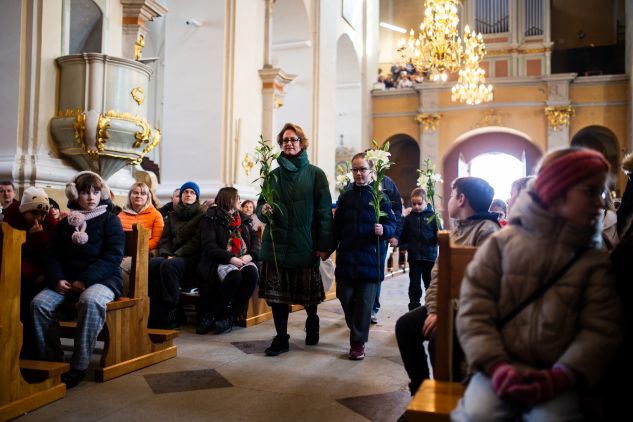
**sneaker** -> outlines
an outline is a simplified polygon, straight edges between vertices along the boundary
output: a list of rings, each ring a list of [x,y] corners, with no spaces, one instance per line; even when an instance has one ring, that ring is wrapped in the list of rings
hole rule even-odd
[[[87,370],[77,370],[71,368],[70,371],[61,375],[61,381],[66,384],[66,388],[69,389],[74,387],[78,385],[86,376]]]
[[[229,316],[228,318],[216,321],[215,324],[214,334],[221,334],[226,333],[232,331],[233,325],[233,319]]]
[[[378,323],[377,312],[372,311],[370,320],[371,324],[376,324]]]
[[[289,337],[291,337],[287,334],[284,336],[280,336],[278,335],[274,337],[271,346],[264,350],[267,356],[277,356],[280,354],[285,353],[289,351]]]
[[[209,314],[204,314],[200,319],[197,326],[196,330],[196,334],[202,335],[207,333],[212,328],[213,328],[215,322],[213,317]]]
[[[363,342],[351,342],[351,345],[349,355],[349,359],[352,360],[363,360],[365,356],[365,347]]]
[[[306,333],[305,344],[308,345],[314,345],[318,344],[319,340],[319,317],[315,315],[314,319],[309,317],[306,319],[305,328]]]

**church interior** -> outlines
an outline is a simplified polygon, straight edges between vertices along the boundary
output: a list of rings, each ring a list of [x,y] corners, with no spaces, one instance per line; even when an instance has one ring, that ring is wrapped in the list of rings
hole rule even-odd
[[[93,171],[106,180],[116,204],[123,207],[134,182],[145,182],[160,205],[171,202],[172,193],[188,181],[197,182],[199,201],[212,203],[221,187],[235,187],[241,199],[257,201],[260,191],[257,148],[260,138],[275,145],[278,132],[288,122],[299,125],[308,137],[308,160],[326,174],[333,203],[342,192],[336,182],[348,174],[351,157],[372,147],[389,145],[393,166],[386,173],[397,185],[406,208],[424,170],[441,175],[434,206],[450,229],[448,210],[452,179],[469,176],[482,177],[495,188],[495,198],[509,199],[512,181],[534,174],[538,161],[550,151],[577,145],[601,152],[610,164],[609,195],[617,204],[624,192],[628,178],[621,170],[622,159],[633,150],[633,86],[633,0],[0,0],[0,180],[12,181],[18,201],[27,187],[38,187],[66,211],[66,183],[81,171]],[[5,334],[7,325],[18,338],[19,295],[2,303],[0,330],[2,354],[0,420],[112,420],[150,418],[154,420],[323,420],[344,421],[449,420],[400,418],[412,401],[394,333],[395,322],[407,311],[408,265],[396,249],[382,286],[380,319],[373,325],[364,362],[347,360],[347,327],[334,284],[325,290],[327,300],[320,306],[321,340],[317,347],[303,344],[305,313],[297,306],[289,316],[290,353],[275,359],[263,355],[275,331],[269,306],[253,292],[243,324],[227,334],[198,336],[192,324],[182,325],[178,336],[147,328],[147,286],[138,287],[139,306],[136,329],[118,328],[123,341],[99,338],[86,381],[68,391],[60,382],[60,368],[37,389],[23,380],[43,368],[19,369],[19,343]],[[419,29],[428,3],[454,4],[460,57],[427,58],[438,39]],[[100,371],[102,354],[115,353],[137,335],[154,339],[129,370]],[[10,268],[20,266],[19,257],[8,257],[6,232],[1,280],[17,280]],[[195,293],[182,295],[184,313],[191,319]],[[66,352],[72,350],[72,334],[61,341]],[[132,263],[147,272],[147,259]]]

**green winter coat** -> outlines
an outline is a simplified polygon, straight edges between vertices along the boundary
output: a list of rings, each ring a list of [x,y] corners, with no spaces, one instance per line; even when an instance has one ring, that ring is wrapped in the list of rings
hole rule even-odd
[[[273,181],[273,188],[276,202],[281,210],[275,209],[272,218],[274,240],[278,265],[284,268],[318,267],[319,263],[316,251],[333,251],[331,199],[327,178],[321,169],[309,163],[306,152],[304,149],[297,157],[278,156],[277,161],[280,166],[271,172],[277,177]],[[271,225],[267,217],[262,214],[261,209],[265,202],[260,196],[256,211],[259,218],[266,226],[263,236],[260,258],[265,261],[274,262],[270,232]]]

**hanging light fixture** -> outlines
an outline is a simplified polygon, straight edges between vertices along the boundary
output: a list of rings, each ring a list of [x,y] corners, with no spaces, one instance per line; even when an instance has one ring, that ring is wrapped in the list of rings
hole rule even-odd
[[[481,34],[477,34],[466,25],[464,29],[464,40],[460,38],[458,30],[459,19],[457,6],[460,0],[426,0],[426,6],[418,37],[412,29],[408,40],[401,39],[397,49],[403,65],[411,64],[415,67],[417,72],[433,81],[447,82],[449,73],[459,73],[458,83],[452,88],[452,100],[473,104],[491,101],[493,86],[485,83],[485,72],[479,65],[485,54],[485,45]]]

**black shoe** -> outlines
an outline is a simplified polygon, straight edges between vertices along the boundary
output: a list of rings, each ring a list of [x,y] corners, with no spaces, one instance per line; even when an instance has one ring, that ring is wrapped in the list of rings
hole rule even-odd
[[[285,353],[289,351],[289,337],[291,337],[287,334],[284,336],[280,336],[278,335],[274,337],[271,346],[264,351],[267,356],[277,356],[280,354]]]
[[[213,317],[209,314],[205,314],[203,315],[202,315],[198,323],[196,330],[196,334],[201,334],[199,335],[205,334],[210,330],[213,328],[215,321]]]
[[[231,331],[233,327],[233,320],[230,316],[228,318],[216,321],[215,324],[215,328],[214,330],[215,334],[221,334],[226,333]]]
[[[319,319],[318,315],[313,317],[309,317],[306,319],[305,328],[306,333],[305,344],[308,345],[314,345],[318,344],[319,340]]]
[[[411,311],[421,306],[421,304],[419,303],[409,303],[408,306],[409,311]]]
[[[86,376],[87,370],[77,370],[71,368],[70,371],[61,375],[61,381],[66,384],[66,388],[69,389],[74,387],[78,385]]]

